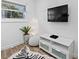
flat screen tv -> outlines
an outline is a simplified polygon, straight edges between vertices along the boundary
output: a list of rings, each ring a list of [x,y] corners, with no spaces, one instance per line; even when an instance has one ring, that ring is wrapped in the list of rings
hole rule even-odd
[[[61,6],[60,6],[52,8],[48,8],[47,14],[48,16],[48,22],[68,22],[68,5],[63,5]]]

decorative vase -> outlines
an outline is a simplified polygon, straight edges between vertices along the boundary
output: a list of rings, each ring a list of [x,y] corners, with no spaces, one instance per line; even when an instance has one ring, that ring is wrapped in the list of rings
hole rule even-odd
[[[28,44],[29,39],[29,35],[24,35],[24,44]]]

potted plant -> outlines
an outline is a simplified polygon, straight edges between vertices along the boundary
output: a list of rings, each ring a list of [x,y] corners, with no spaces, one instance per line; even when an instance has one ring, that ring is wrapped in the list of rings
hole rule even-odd
[[[29,40],[29,32],[31,28],[30,26],[25,26],[19,29],[24,33],[23,35],[24,39],[24,43],[27,44]]]

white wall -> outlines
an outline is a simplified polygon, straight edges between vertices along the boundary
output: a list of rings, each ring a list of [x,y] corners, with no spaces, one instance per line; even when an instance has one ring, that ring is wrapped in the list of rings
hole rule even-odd
[[[38,30],[40,30],[40,34],[46,33],[49,34],[57,34],[61,36],[71,38],[69,39],[74,39],[75,41],[75,47],[74,45],[75,50],[73,51],[75,51],[74,55],[77,56],[79,55],[77,55],[78,51],[78,46],[77,48],[78,44],[77,46],[78,42],[78,38],[77,34],[78,36],[78,31],[77,29],[78,25],[77,27],[78,21],[78,17],[77,12],[78,14],[77,4],[77,0],[8,0],[11,1],[19,3],[27,5],[26,6],[27,13],[25,21],[26,20],[30,20],[36,16],[37,21],[38,19],[40,29]],[[17,22],[19,23],[1,23],[2,28],[1,26],[1,28],[2,32],[1,30],[2,37],[1,42],[2,40],[2,45],[1,43],[2,48],[0,49],[5,49],[12,46],[12,47],[18,44],[19,42],[19,44],[23,42],[22,39],[22,35],[19,29],[20,27],[25,25],[28,23],[26,22],[21,22],[23,23]],[[69,6],[69,22],[65,23],[61,23],[51,22],[52,23],[48,22],[47,21],[47,8],[55,7],[56,6],[62,5],[64,4],[68,4]]]
[[[36,6],[37,10],[37,18],[39,22],[39,25],[41,29],[40,30],[40,34],[46,33],[49,34],[58,34],[60,36],[66,37],[70,39],[74,39],[75,40],[74,53],[75,57],[79,56],[78,55],[78,46],[77,48],[78,44],[77,46],[78,42],[78,25],[77,27],[78,23],[78,16],[77,12],[78,14],[77,3],[79,1],[75,0],[37,0],[37,6],[36,4],[37,8]],[[69,6],[69,22],[61,23],[63,22],[48,22],[47,19],[47,8],[55,7],[56,6],[63,5],[64,4],[68,4]]]
[[[2,34],[1,39],[1,50],[6,49],[12,47],[13,47],[22,43],[23,43],[23,41],[22,32],[18,29],[22,27],[22,26],[26,26],[28,21],[28,20],[32,19],[33,16],[34,18],[34,10],[35,12],[34,7],[34,1],[32,0],[7,0],[9,1],[21,4],[26,5],[26,15],[25,19],[1,19],[4,20],[11,20],[12,21],[7,22],[8,21],[4,22],[1,22],[1,36]],[[18,22],[14,21],[13,23],[12,20],[25,20],[27,21],[19,21],[21,22],[17,21]]]

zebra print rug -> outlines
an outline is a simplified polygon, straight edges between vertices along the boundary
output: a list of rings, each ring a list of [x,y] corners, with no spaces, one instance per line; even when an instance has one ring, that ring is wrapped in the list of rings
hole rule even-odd
[[[24,48],[22,48],[19,52],[14,54],[9,58],[7,59],[55,59],[46,55],[43,55],[37,52],[30,51],[30,49],[28,47],[27,50],[24,46]]]

